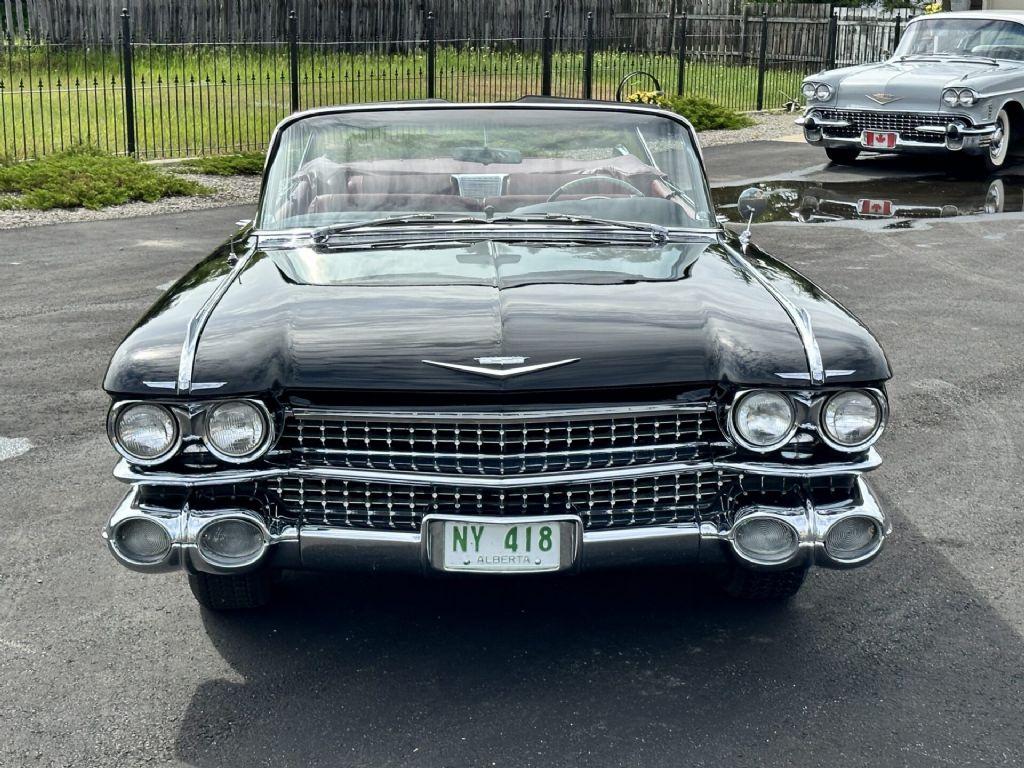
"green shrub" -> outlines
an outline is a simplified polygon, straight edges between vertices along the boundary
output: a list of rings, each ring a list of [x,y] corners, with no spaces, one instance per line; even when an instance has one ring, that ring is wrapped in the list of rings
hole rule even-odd
[[[261,153],[250,152],[230,155],[198,158],[184,161],[179,164],[180,168],[199,173],[224,176],[239,175],[262,175],[265,155]]]
[[[94,209],[135,201],[152,201],[171,196],[211,194],[212,190],[189,180],[180,178],[128,157],[113,157],[89,147],[80,147],[40,159],[15,163],[10,161],[0,162],[0,209],[41,209],[84,207]]]
[[[748,116],[701,97],[687,96],[672,96],[656,91],[638,91],[626,97],[629,102],[655,105],[674,112],[688,119],[697,131],[724,129],[738,129],[753,125],[754,121]]]

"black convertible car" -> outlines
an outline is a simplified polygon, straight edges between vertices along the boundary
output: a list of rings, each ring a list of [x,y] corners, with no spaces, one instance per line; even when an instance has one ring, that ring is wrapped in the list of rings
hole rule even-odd
[[[875,558],[890,530],[887,516],[862,476],[881,462],[873,446],[886,424],[889,365],[875,338],[850,312],[800,274],[725,230],[714,213],[693,128],[674,114],[637,105],[525,100],[506,104],[393,103],[324,109],[292,115],[273,134],[257,217],[168,290],[137,324],[114,354],[104,385],[112,399],[107,433],[122,458],[114,473],[129,489],[103,532],[119,562],[144,573],[183,569],[199,602],[213,609],[253,607],[267,601],[272,574],[283,569],[400,569],[423,573],[537,574],[615,567],[698,564],[716,570],[726,591],[739,597],[781,599],[797,592],[811,564],[844,569]]]

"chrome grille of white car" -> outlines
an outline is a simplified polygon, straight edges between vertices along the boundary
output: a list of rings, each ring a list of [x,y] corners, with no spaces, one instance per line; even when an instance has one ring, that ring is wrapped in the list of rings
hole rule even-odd
[[[924,125],[946,125],[953,116],[940,114],[863,110],[815,109],[816,114],[825,120],[846,120],[852,124],[848,127],[838,128],[834,127],[824,128],[825,136],[844,137],[859,137],[864,130],[898,132],[902,139],[942,144],[944,140],[944,135],[918,132],[917,127]]]
[[[516,516],[554,514],[578,514],[586,528],[624,527],[697,521],[720,502],[722,488],[738,476],[734,473],[718,470],[589,481],[579,479],[550,485],[490,488],[464,484],[414,485],[372,481],[289,477],[270,482],[267,489],[280,499],[281,513],[304,524],[338,527],[419,530],[423,517],[429,514]]]
[[[508,475],[600,469],[706,459],[727,450],[729,445],[720,431],[714,411],[706,404],[680,406],[624,407],[620,410],[585,410],[507,414],[386,413],[336,412],[315,409],[297,410],[288,416],[277,451],[292,465],[472,475]]]

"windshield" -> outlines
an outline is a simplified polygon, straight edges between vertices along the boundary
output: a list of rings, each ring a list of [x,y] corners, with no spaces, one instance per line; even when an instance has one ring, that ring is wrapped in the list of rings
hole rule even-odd
[[[929,55],[973,56],[1024,61],[1024,25],[1008,21],[987,19],[938,18],[930,20],[921,20],[910,24],[896,52],[896,57]]]
[[[709,228],[715,221],[694,142],[684,126],[669,117],[607,110],[491,107],[478,108],[387,110],[316,115],[296,121],[283,131],[267,177],[258,225],[263,230],[324,227],[391,217],[412,216],[411,224],[431,222],[423,214],[488,221],[511,217],[541,218],[552,215],[566,215],[685,228]]]

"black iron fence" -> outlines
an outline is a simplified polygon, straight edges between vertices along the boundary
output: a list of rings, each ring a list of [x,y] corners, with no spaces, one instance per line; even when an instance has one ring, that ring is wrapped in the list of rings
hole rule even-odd
[[[653,37],[655,45],[638,46],[636,30],[596,33],[591,15],[578,33],[555,35],[547,13],[537,36],[488,40],[439,38],[432,13],[426,14],[421,35],[412,40],[312,42],[303,39],[294,13],[289,17],[286,40],[187,44],[154,40],[135,28],[127,11],[120,16],[120,34],[88,44],[55,44],[8,38],[0,40],[0,156],[18,159],[37,157],[85,143],[112,153],[165,158],[263,149],[274,124],[294,110],[333,104],[404,99],[439,98],[455,101],[498,101],[534,94],[611,100],[635,90],[660,89],[672,95],[701,96],[740,111],[779,108],[799,101],[800,80],[809,73],[828,67],[878,59],[894,48],[906,16],[834,10],[823,16],[772,15],[766,7],[760,13],[721,17],[700,14],[672,16],[670,30]]]

